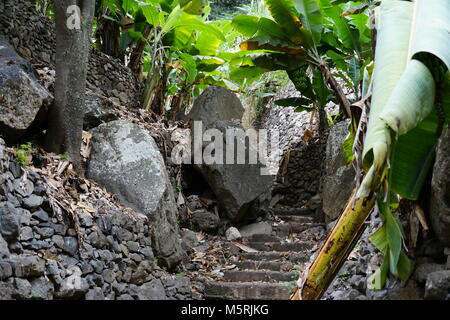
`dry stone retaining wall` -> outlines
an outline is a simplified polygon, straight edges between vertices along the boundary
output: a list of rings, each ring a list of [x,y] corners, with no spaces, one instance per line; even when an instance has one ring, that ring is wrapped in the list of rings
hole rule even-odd
[[[0,2],[0,34],[6,35],[11,43],[22,57],[38,65],[47,67],[51,69],[55,69],[55,53],[56,45],[55,41],[54,22],[49,19],[36,10],[34,6],[29,1],[23,0],[6,0]],[[142,88],[142,84],[134,77],[130,69],[126,67],[119,61],[92,48],[89,63],[89,68],[87,82],[87,87],[106,97],[112,98],[118,104],[136,107],[140,104]]]
[[[154,256],[151,246],[151,232],[144,216],[126,214],[105,199],[98,199],[93,213],[83,212],[78,213],[79,228],[67,217],[60,219],[53,211],[46,193],[46,186],[42,176],[32,171],[23,171],[19,164],[11,160],[12,156],[5,151],[4,143],[0,139],[0,299],[165,299],[192,299],[190,280],[186,277],[170,275],[156,266],[157,260]]]

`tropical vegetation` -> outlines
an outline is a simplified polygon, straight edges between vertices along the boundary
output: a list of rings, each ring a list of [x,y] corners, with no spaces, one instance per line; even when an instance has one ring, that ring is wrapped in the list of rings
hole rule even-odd
[[[279,106],[295,106],[297,111],[310,111],[318,113],[321,132],[328,124],[325,106],[331,101],[339,105],[341,118],[350,118],[350,134],[342,146],[347,161],[352,163],[358,171],[358,183],[345,209],[309,270],[302,287],[292,298],[320,299],[362,234],[368,217],[374,209],[382,216],[384,224],[369,239],[384,255],[384,262],[369,281],[374,290],[383,288],[389,272],[404,282],[409,278],[413,266],[404,249],[404,232],[396,212],[400,199],[417,200],[426,177],[433,163],[434,148],[443,129],[450,119],[449,73],[450,61],[450,20],[450,2],[446,0],[383,1],[307,0],[252,0],[250,4],[241,4],[235,14],[211,15],[211,7],[207,0],[96,0],[92,35],[97,49],[122,61],[145,83],[143,108],[159,116],[175,119],[208,85],[219,85],[239,93],[251,92],[261,86],[261,78],[274,71],[285,72],[301,96],[297,98],[275,101]],[[51,1],[33,0],[43,13],[53,16]]]

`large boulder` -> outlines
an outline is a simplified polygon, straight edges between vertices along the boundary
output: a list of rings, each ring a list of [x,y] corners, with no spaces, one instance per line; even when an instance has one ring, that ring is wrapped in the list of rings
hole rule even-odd
[[[5,37],[0,37],[0,133],[8,142],[14,142],[29,130],[39,125],[45,120],[49,105],[53,102],[53,97],[50,92],[41,85],[37,80],[36,75],[31,64],[20,57],[14,50]]]
[[[84,116],[83,125],[84,130],[89,130],[98,126],[103,123],[105,123],[119,119],[113,105],[108,99],[92,94],[88,94],[86,97],[85,108],[85,112]]]
[[[87,173],[88,177],[105,186],[109,192],[114,193],[123,204],[137,211],[145,214],[149,219],[153,240],[152,244],[159,259],[164,265],[171,269],[181,261],[182,251],[178,240],[179,232],[177,221],[177,209],[174,194],[162,156],[154,140],[147,132],[136,125],[120,120],[103,124],[93,130],[92,151],[88,164]]]
[[[433,170],[433,174],[431,186],[431,205],[430,216],[433,229],[437,236],[445,245],[450,246],[450,156],[450,129],[447,129],[440,139],[437,147],[436,158]]]
[[[344,121],[338,123],[331,128],[328,138],[326,148],[326,162],[325,175],[323,179],[323,191],[322,195],[323,201],[323,210],[326,216],[326,221],[328,222],[334,220],[339,217],[345,207],[347,201],[355,185],[355,171],[351,165],[346,165],[343,154],[342,145],[348,133],[348,121]]]
[[[274,178],[272,175],[268,175],[262,174],[263,165],[259,161],[255,164],[249,164],[248,154],[258,152],[250,146],[246,140],[244,128],[230,121],[216,121],[205,129],[217,129],[216,133],[221,133],[223,140],[223,164],[218,164],[214,162],[211,164],[203,163],[194,165],[197,170],[201,173],[217,198],[221,212],[233,222],[240,221],[250,213],[252,206],[259,197],[270,189]],[[226,137],[226,133],[228,129],[235,130],[242,133],[235,138],[235,146],[241,143],[246,146],[247,154],[246,153],[244,164],[237,164],[237,151],[234,155],[234,164],[226,164],[227,147],[227,143],[231,143]],[[203,144],[203,152],[209,147],[209,143]]]
[[[204,128],[219,120],[241,120],[244,113],[244,109],[238,97],[230,91],[220,86],[210,86],[196,99],[192,108],[187,118],[197,121],[201,121]]]

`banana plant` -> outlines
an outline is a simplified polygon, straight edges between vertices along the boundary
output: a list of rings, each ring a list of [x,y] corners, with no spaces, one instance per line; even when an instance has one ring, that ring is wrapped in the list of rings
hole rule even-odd
[[[406,254],[402,251],[404,234],[398,217],[395,212],[400,197],[413,200],[418,198],[426,177],[433,163],[434,149],[442,130],[450,121],[450,106],[449,83],[450,53],[448,49],[450,42],[450,2],[446,0],[416,0],[412,2],[392,0],[383,1],[379,9],[379,18],[377,24],[377,43],[372,81],[373,91],[369,120],[362,153],[362,166],[366,173],[360,185],[348,201],[346,208],[329,235],[307,273],[300,290],[295,293],[292,299],[320,299],[337,273],[364,230],[364,223],[375,206],[383,219],[383,226],[369,238],[384,255],[384,263],[369,279],[369,286],[377,290],[384,286],[389,272],[402,281],[407,281],[413,267]]]
[[[173,2],[167,9],[161,3],[144,6],[144,13],[148,22],[154,26],[153,31],[151,47],[149,51],[149,66],[147,74],[147,79],[145,83],[143,108],[147,109],[151,108],[153,112],[160,114],[164,114],[165,96],[167,81],[170,69],[165,67],[170,61],[172,52],[179,51],[188,51],[192,49],[194,43],[198,41],[199,45],[204,51],[215,52],[219,44],[225,39],[221,31],[211,23],[207,22],[201,15],[205,9],[205,2],[202,0]]]
[[[253,64],[241,65],[242,71],[236,70],[239,75],[247,72],[262,73],[274,70],[286,70],[293,83],[297,85],[300,92],[306,98],[310,98],[321,111],[324,105],[319,93],[326,87],[331,89],[340,105],[342,111],[346,116],[351,117],[350,103],[334,75],[340,76],[354,87],[356,95],[364,73],[363,69],[370,61],[370,30],[366,25],[368,16],[354,12],[348,12],[349,6],[332,3],[328,0],[265,0],[266,5],[273,19],[244,15],[238,15],[233,20],[233,24],[238,31],[249,39],[239,44],[242,51],[266,49],[272,52],[252,57]],[[342,67],[342,72],[332,73],[329,66]],[[323,84],[317,81],[320,72]],[[347,64],[347,60],[352,62]]]

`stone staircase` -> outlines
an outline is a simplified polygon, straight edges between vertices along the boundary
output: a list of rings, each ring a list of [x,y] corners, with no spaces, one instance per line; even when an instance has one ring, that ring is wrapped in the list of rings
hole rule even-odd
[[[318,233],[324,234],[324,225],[316,223],[308,210],[298,209],[297,211],[287,210],[278,210],[273,212],[281,219],[280,223],[273,223],[273,235],[256,234],[242,243],[258,252],[245,252],[241,249],[234,257],[234,261],[228,262],[237,266],[233,269],[224,271],[223,279],[205,282],[205,299],[248,300],[287,300],[292,293],[300,273],[304,269],[314,250],[318,248]],[[233,242],[227,243],[232,248]]]

